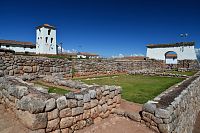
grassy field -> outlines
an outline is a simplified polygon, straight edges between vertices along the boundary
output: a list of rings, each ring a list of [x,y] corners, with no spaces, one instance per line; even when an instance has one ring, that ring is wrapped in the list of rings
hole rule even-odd
[[[117,76],[103,77],[98,78],[84,79],[80,79],[84,82],[88,84],[92,84],[95,83],[101,85],[118,85],[122,87],[122,98],[132,102],[140,103],[142,104],[152,99],[171,86],[184,80],[183,78],[179,78],[163,77],[150,76],[134,75],[121,75]]]
[[[66,94],[67,93],[71,91],[60,88],[52,86],[49,86],[40,82],[38,82],[34,83],[48,88],[48,93],[53,93],[62,94]]]
[[[179,74],[184,75],[191,76],[195,74],[196,73],[198,72],[196,71],[187,71],[183,72],[175,71],[168,71],[170,72],[165,72],[168,73]]]

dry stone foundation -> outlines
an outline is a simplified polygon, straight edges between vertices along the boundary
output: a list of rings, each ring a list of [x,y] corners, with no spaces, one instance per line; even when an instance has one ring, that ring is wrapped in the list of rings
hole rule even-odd
[[[193,77],[189,78],[178,85],[170,89],[158,96],[152,101],[150,101],[144,104],[142,112],[142,122],[152,129],[157,132],[166,133],[192,133],[193,127],[197,116],[200,110],[200,72],[193,76]]]
[[[75,75],[76,76],[101,75],[99,74],[112,74],[124,72],[135,71],[158,71],[163,69],[164,65],[162,61],[151,60],[135,61],[130,61],[118,60],[110,59],[88,60],[78,60],[72,61],[61,59],[56,59],[44,57],[34,56],[27,56],[8,54],[4,53],[0,53],[0,71],[1,71],[6,75],[14,76],[25,75],[45,75],[62,74],[66,76],[71,76],[72,72],[72,68],[74,69]],[[192,62],[190,62],[192,68]]]
[[[75,88],[79,88],[81,92],[77,93],[70,92],[64,95],[52,94],[44,93],[43,91],[39,91],[33,84],[25,82],[18,78],[10,76],[0,77],[0,103],[4,104],[8,108],[12,109],[23,124],[30,129],[35,132],[40,133],[60,132],[64,133],[73,132],[77,130],[81,129],[94,123],[94,122],[108,117],[112,110],[116,108],[119,104],[121,99],[121,87],[117,86],[109,86],[87,85],[82,83],[64,80],[63,80],[57,77],[44,77],[48,82],[53,81],[55,82],[60,79],[60,84],[67,86],[69,84]]]

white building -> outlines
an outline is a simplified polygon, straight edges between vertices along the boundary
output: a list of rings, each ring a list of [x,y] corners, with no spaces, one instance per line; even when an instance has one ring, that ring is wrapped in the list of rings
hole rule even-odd
[[[181,43],[169,44],[153,44],[147,45],[147,52],[146,56],[151,59],[162,60],[166,61],[164,62],[166,63],[170,63],[175,64],[175,61],[177,64],[177,60],[197,60],[197,59],[194,47],[195,43],[193,42],[179,42]],[[167,54],[170,52],[172,52],[177,55],[176,56],[169,58],[168,58]]]
[[[0,48],[2,49],[6,49],[14,51],[16,53],[34,53],[36,52],[35,45],[34,46],[32,42],[24,42],[12,40],[0,40]]]
[[[57,54],[56,36],[56,28],[47,24],[43,24],[45,25],[38,26],[36,29],[36,54]]]

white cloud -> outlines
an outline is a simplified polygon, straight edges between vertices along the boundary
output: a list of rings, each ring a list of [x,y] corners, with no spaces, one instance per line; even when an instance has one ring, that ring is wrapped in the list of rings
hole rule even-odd
[[[138,53],[140,54],[136,54],[126,55],[126,56],[122,54],[110,56],[113,58],[122,58],[128,56],[146,56],[144,54]]]
[[[138,54],[131,54],[131,56],[145,56],[145,55],[140,53]]]
[[[124,55],[120,53],[119,55],[110,56],[113,58],[123,58],[124,56]]]
[[[65,53],[77,53],[78,51],[74,49],[70,50],[66,50],[63,48],[62,48],[62,52]],[[61,47],[59,45],[58,48],[58,53],[61,53]]]

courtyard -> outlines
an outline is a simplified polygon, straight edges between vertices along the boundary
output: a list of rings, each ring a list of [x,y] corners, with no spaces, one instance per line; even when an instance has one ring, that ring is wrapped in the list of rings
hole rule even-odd
[[[122,98],[128,101],[142,104],[152,99],[164,91],[171,86],[172,86],[184,80],[186,78],[168,77],[151,76],[135,75],[131,75],[125,74],[123,75],[119,75],[102,77],[98,77],[81,79],[81,81],[82,81],[88,84],[108,85],[114,85],[121,86],[122,88]],[[190,74],[192,73],[187,72]]]

